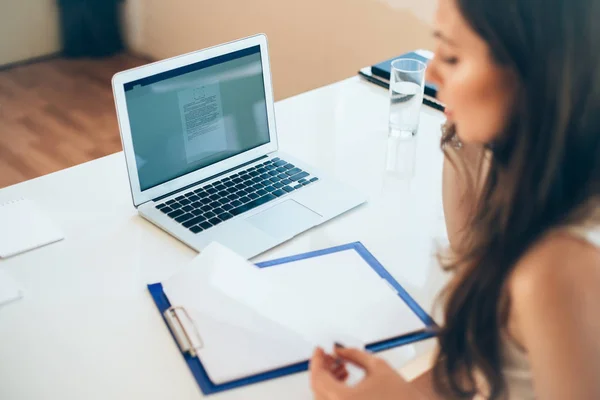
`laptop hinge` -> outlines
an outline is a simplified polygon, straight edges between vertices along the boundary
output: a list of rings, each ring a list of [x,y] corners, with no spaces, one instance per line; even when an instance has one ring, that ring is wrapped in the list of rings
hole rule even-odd
[[[203,183],[234,171],[268,157],[269,156],[265,155],[260,157],[239,165],[233,168],[224,171],[214,175],[176,190],[156,198],[151,201],[156,202],[166,198],[174,195],[180,192],[185,191],[193,187]]]

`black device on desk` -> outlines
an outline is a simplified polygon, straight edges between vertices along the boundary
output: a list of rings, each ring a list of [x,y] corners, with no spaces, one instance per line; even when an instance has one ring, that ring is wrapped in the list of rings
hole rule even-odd
[[[369,67],[363,68],[357,73],[362,77],[368,81],[384,88],[389,88],[389,82],[391,74],[391,62],[397,59],[415,59],[423,62],[427,64],[431,59],[433,55],[431,52],[424,50],[416,50],[381,62]],[[426,81],[425,83],[423,103],[436,109],[444,111],[445,105],[436,99],[437,91],[437,86]]]

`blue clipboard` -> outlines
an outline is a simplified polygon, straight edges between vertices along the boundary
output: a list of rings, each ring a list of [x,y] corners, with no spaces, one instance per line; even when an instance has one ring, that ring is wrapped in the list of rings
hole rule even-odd
[[[372,268],[380,277],[387,280],[396,290],[399,296],[426,325],[425,329],[387,340],[366,345],[366,349],[377,352],[434,337],[437,326],[433,320],[415,301],[392,276],[360,242],[356,242],[331,248],[255,264],[261,268],[270,267],[284,264],[308,258],[317,257],[333,253],[350,250],[355,250]],[[199,358],[182,352],[184,359],[203,393],[208,395],[300,372],[308,370],[308,361],[299,363],[289,366],[218,385],[211,382]],[[164,316],[171,305],[163,290],[161,283],[148,285],[148,289],[175,341],[175,337]]]

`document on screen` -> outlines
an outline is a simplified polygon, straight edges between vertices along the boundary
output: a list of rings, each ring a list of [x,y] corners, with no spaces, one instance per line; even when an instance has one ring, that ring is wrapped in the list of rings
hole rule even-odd
[[[227,150],[227,141],[219,83],[214,83],[183,90],[178,93],[181,120],[182,120],[184,144],[188,163],[197,162],[216,153]]]

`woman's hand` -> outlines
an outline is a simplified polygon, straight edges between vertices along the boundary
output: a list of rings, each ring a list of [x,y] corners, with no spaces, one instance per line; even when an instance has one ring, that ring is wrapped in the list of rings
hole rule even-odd
[[[316,349],[310,363],[310,373],[312,389],[316,400],[370,400],[374,399],[381,400],[398,400],[407,399],[416,400],[424,398],[421,393],[414,388],[383,360],[368,353],[357,349],[348,349],[336,347],[335,354],[338,358],[356,365],[365,370],[365,378],[354,387],[346,386],[347,373],[344,366],[344,373],[332,372],[332,364],[336,359],[319,348]]]

